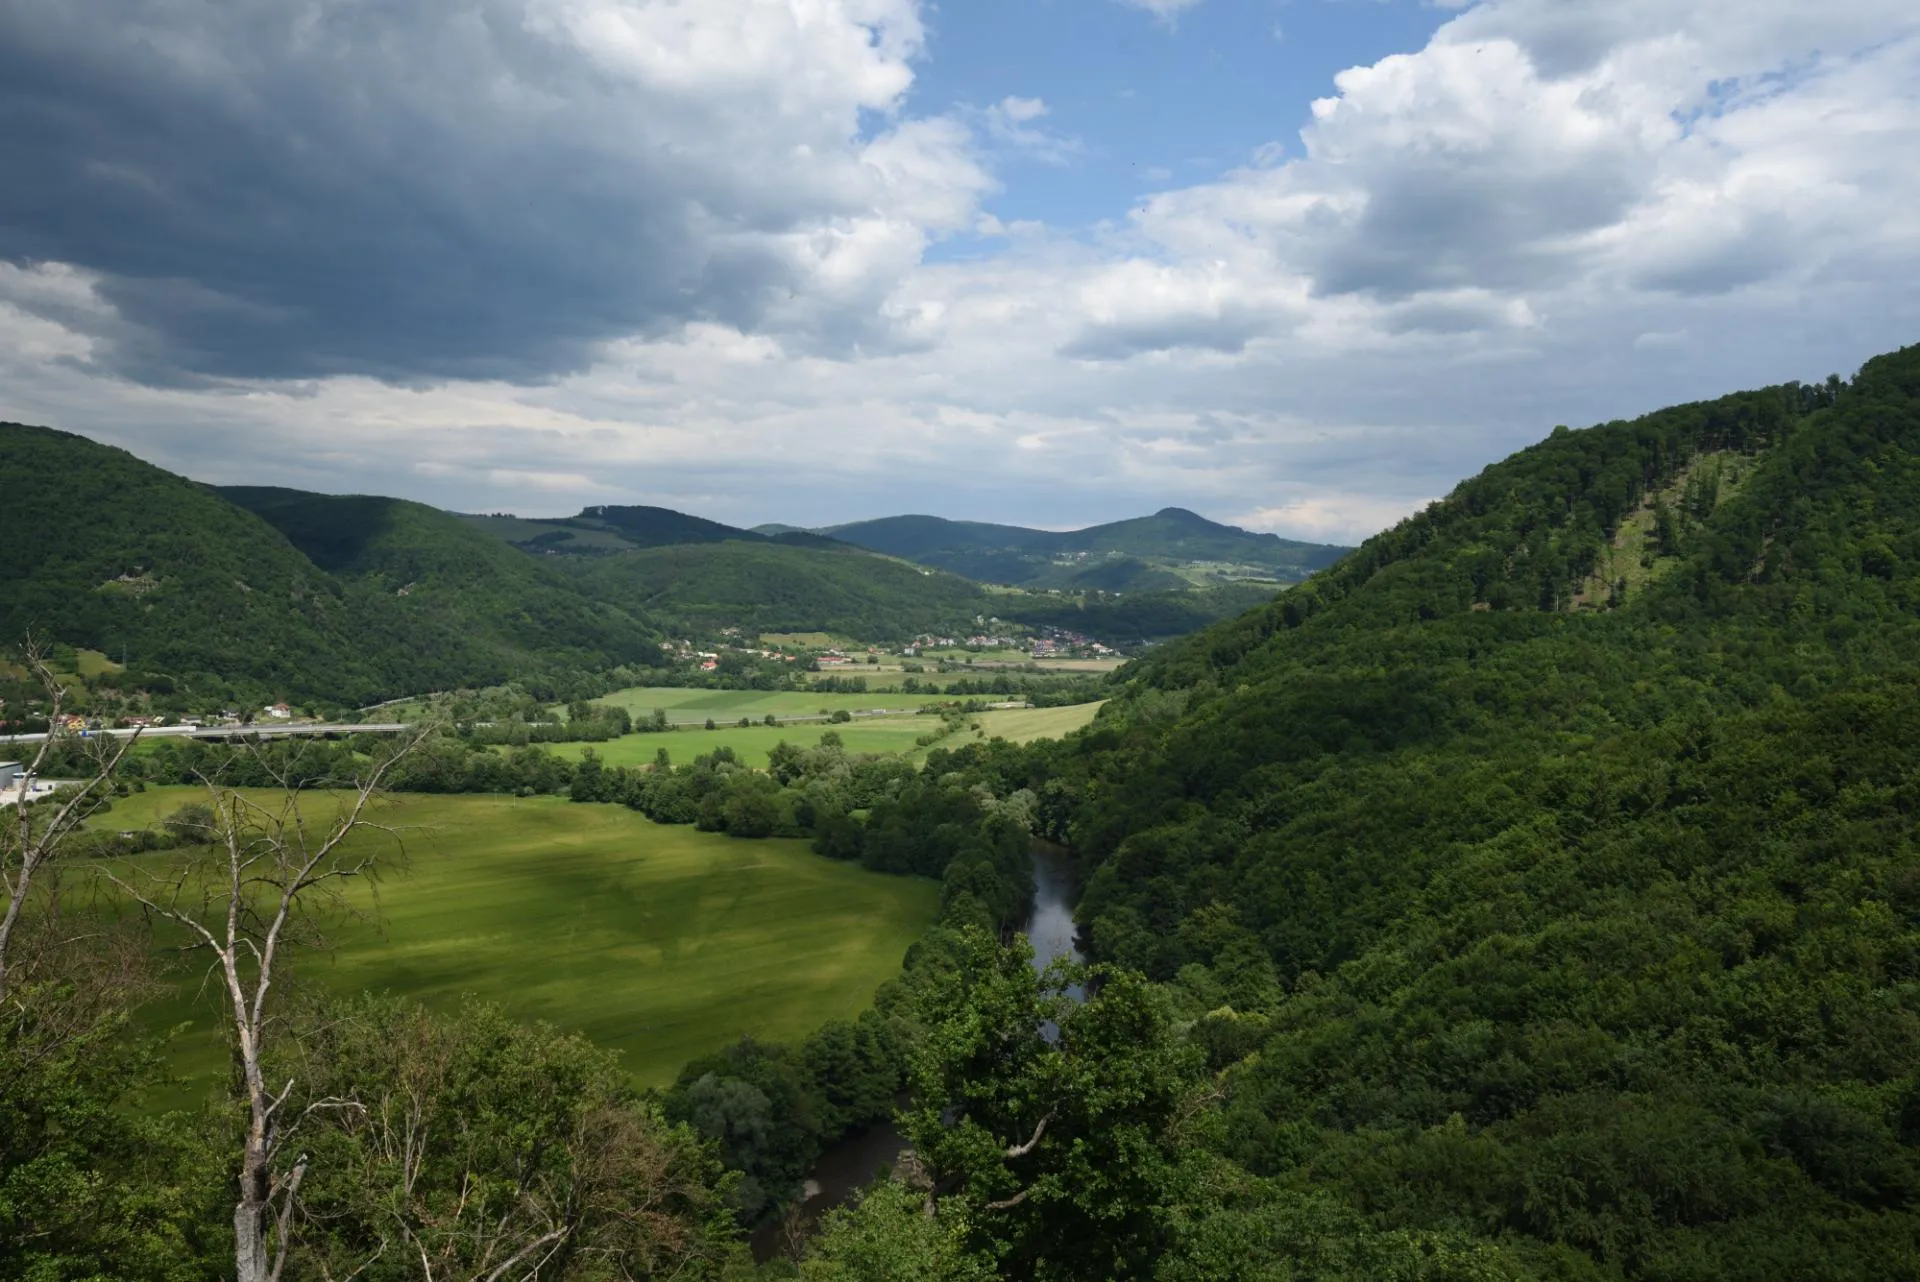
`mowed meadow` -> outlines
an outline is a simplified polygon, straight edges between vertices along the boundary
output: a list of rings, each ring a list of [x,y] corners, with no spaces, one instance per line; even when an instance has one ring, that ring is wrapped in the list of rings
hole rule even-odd
[[[780,717],[817,717],[841,710],[854,714],[876,711],[912,713],[932,701],[927,693],[894,694],[791,691],[726,690],[685,687],[641,687],[627,689],[596,699],[594,703],[625,708],[636,720],[650,716],[655,709],[665,710],[670,721],[683,722],[711,718],[717,722],[747,717],[758,720],[770,714]],[[852,666],[839,676],[870,676]]]
[[[377,880],[350,884],[346,903],[357,915],[332,929],[330,952],[295,954],[295,981],[344,994],[367,990],[408,995],[444,1009],[470,995],[499,1004],[516,1018],[549,1021],[618,1051],[638,1084],[665,1085],[685,1062],[746,1035],[775,1040],[798,1039],[832,1018],[857,1016],[936,915],[939,887],[927,880],[876,874],[813,854],[801,840],[739,840],[656,823],[623,807],[575,804],[556,798],[397,795],[380,801],[376,821],[393,832],[365,832],[352,839],[384,855]],[[174,1060],[181,1074],[204,1083],[221,1064],[214,999],[200,990],[201,964],[190,956],[172,996],[155,1004],[149,1020],[157,1028],[188,1022]],[[122,830],[155,825],[183,805],[206,799],[202,789],[166,786],[120,800],[99,825]],[[303,805],[312,819],[331,818],[331,800],[310,794]],[[179,851],[142,858],[177,860]]]
[[[932,745],[921,745],[918,740],[943,728],[939,717],[903,715],[867,718],[829,725],[816,721],[774,726],[723,724],[717,719],[713,731],[697,727],[633,734],[607,741],[545,745],[555,755],[577,761],[590,749],[607,765],[636,766],[651,764],[663,747],[674,764],[681,765],[721,747],[729,747],[746,766],[761,770],[769,764],[769,752],[782,741],[809,748],[830,730],[850,755],[896,753],[918,761]],[[1050,708],[992,710],[970,715],[963,730],[939,740],[937,746],[954,748],[999,737],[1018,743],[1063,736],[1092,722],[1103,701]]]

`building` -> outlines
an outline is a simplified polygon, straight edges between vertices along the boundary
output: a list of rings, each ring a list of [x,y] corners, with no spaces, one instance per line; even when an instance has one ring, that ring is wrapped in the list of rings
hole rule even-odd
[[[24,773],[24,768],[20,762],[14,761],[0,761],[0,791],[10,791],[18,786]]]
[[[291,718],[292,712],[289,706],[284,703],[277,703],[264,709],[267,716],[276,720],[287,720]]]

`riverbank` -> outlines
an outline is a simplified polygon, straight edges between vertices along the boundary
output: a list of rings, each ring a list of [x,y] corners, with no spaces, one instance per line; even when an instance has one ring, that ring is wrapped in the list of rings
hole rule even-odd
[[[828,1211],[843,1205],[895,1165],[912,1146],[891,1120],[849,1135],[828,1149],[807,1175],[805,1197],[781,1219],[758,1226],[750,1239],[755,1260],[764,1263],[794,1249]],[[1024,932],[1034,950],[1033,966],[1040,971],[1060,957],[1075,963],[1083,960],[1072,912],[1078,897],[1078,875],[1070,850],[1035,838],[1033,845],[1034,895]],[[1078,998],[1078,988],[1069,991]]]

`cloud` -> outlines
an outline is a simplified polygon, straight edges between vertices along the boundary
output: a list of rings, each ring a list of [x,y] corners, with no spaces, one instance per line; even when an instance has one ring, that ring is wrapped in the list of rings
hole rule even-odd
[[[1143,10],[1153,15],[1161,21],[1171,26],[1180,14],[1186,10],[1197,6],[1202,0],[1119,0],[1130,7]]]
[[[1830,3],[1490,0],[1461,7],[1424,46],[1342,74],[1299,132],[1276,118],[1272,143],[1209,181],[1156,192],[1090,228],[1004,222],[988,208],[995,162],[1050,121],[1039,96],[926,118],[900,106],[924,38],[909,0],[424,5],[376,41],[333,5],[230,4],[243,20],[215,33],[186,0],[133,0],[130,29],[48,45],[60,8],[0,0],[0,107],[72,144],[63,152],[26,128],[11,132],[0,229],[0,415],[93,433],[203,479],[402,492],[454,507],[549,512],[617,496],[741,522],[816,523],[909,510],[1064,526],[1178,505],[1301,538],[1357,540],[1558,423],[1597,422],[1747,386],[1849,371],[1868,354],[1920,339],[1920,174],[1899,160],[1920,151],[1920,15],[1887,0]],[[949,234],[985,248],[965,258],[926,251]]]
[[[83,7],[0,0],[0,114],[9,120],[0,203],[0,260],[67,263],[90,272],[124,324],[150,336],[143,345],[109,333],[95,359],[150,382],[201,376],[541,377],[587,364],[598,341],[709,320],[750,328],[786,322],[847,342],[870,330],[879,297],[931,239],[965,225],[991,181],[972,157],[967,129],[900,114],[924,36],[914,0],[703,0],[699,5],[598,0],[465,0],[385,4],[128,0],[106,24]],[[779,301],[818,294],[819,306],[778,310]]]
[[[1332,542],[1356,541],[1425,507],[1432,499],[1381,499],[1373,495],[1335,492],[1315,495],[1277,506],[1259,508],[1227,518],[1229,523],[1261,532],[1284,532],[1289,536],[1311,541]]]
[[[1054,165],[1064,164],[1081,154],[1083,148],[1078,140],[1048,131],[1040,122],[1051,113],[1048,104],[1041,98],[1010,96],[982,111],[973,113],[979,121],[986,140],[1002,151]]]

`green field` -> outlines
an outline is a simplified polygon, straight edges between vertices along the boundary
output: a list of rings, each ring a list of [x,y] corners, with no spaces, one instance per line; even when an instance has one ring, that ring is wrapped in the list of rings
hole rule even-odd
[[[777,1040],[798,1038],[831,1018],[857,1015],[935,916],[939,889],[930,881],[876,874],[814,855],[798,840],[747,841],[656,824],[625,808],[538,798],[401,796],[381,807],[380,822],[404,829],[404,859],[353,900],[376,915],[338,928],[333,955],[296,954],[296,976],[338,992],[391,990],[445,1009],[469,993],[497,1002],[518,1018],[548,1020],[620,1051],[638,1083],[665,1084],[687,1060],[747,1034]],[[196,968],[177,998],[156,1004],[150,1020],[158,1028],[191,1019],[176,1059],[182,1073],[203,1080],[219,1069],[212,1008],[197,991]],[[119,802],[101,824],[123,829],[146,826],[204,794],[193,788],[155,788]]]
[[[1017,743],[1025,743],[1041,739],[1060,738],[1091,723],[1104,701],[1050,708],[996,710],[976,714],[969,719],[969,725],[979,724],[979,731],[968,730],[946,741],[946,746],[960,746],[968,742],[1002,738]]]
[[[818,631],[791,633],[761,633],[759,639],[764,645],[777,646],[794,646],[819,650],[836,647],[846,649],[859,644],[856,640]]]
[[[921,661],[942,661],[951,663],[974,664],[1019,665],[1032,662],[1032,655],[1020,649],[971,649],[964,647],[922,649],[918,656]]]
[[[632,766],[653,763],[658,749],[666,748],[674,765],[683,765],[722,746],[730,747],[743,763],[755,768],[766,768],[771,749],[782,741],[812,748],[829,729],[839,735],[846,751],[853,754],[913,753],[918,737],[941,728],[939,717],[902,716],[861,719],[853,722],[829,725],[818,721],[771,727],[760,725],[745,727],[721,725],[711,732],[697,727],[658,733],[635,734],[599,743],[559,743],[543,745],[557,756],[577,761],[589,747],[607,764]]]
[[[778,716],[817,716],[823,711],[845,710],[852,712],[880,709],[911,712],[927,704],[926,694],[833,694],[802,691],[775,692],[663,687],[642,687],[618,691],[593,702],[626,708],[635,718],[649,716],[655,708],[665,709],[671,721],[681,721],[711,717],[717,722],[736,721],[744,715],[758,721],[770,712]],[[834,675],[854,676],[871,675],[852,667]]]
[[[666,748],[673,763],[681,766],[723,745],[731,748],[744,763],[755,768],[766,768],[772,748],[783,741],[811,748],[828,729],[839,735],[846,751],[852,754],[900,753],[916,758],[926,752],[915,740],[942,727],[937,717],[906,716],[868,719],[833,725],[811,722],[772,727],[719,725],[715,730],[679,729],[663,733],[636,734],[600,743],[565,743],[545,745],[556,755],[577,761],[589,747],[608,765],[635,766],[652,763],[659,748]],[[1102,704],[1097,702],[1056,708],[995,710],[973,714],[967,721],[971,728],[939,741],[939,746],[952,748],[997,737],[1020,743],[1060,737],[1090,723]]]

